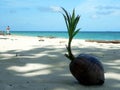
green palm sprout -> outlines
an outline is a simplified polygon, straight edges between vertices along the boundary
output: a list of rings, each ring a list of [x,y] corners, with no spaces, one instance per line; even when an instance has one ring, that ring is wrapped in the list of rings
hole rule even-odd
[[[66,57],[72,61],[72,59],[73,61],[75,57],[74,56],[72,53],[71,48],[71,44],[72,40],[77,33],[79,32],[80,28],[78,29],[76,29],[77,25],[79,21],[80,17],[79,15],[75,16],[75,10],[74,8],[72,14],[68,13],[64,8],[61,9],[65,12],[61,14],[63,14],[66,25],[68,32],[69,37],[68,46],[66,46],[66,48],[68,52],[68,54],[65,54]]]

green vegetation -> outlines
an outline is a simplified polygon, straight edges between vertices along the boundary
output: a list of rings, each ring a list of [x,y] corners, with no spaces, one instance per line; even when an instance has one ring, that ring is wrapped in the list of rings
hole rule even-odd
[[[63,14],[66,25],[68,32],[69,37],[68,46],[66,46],[66,48],[68,52],[68,54],[65,54],[66,57],[72,61],[72,59],[73,61],[75,57],[74,56],[71,50],[71,44],[72,40],[77,33],[79,32],[80,28],[78,29],[76,29],[77,25],[79,21],[80,17],[78,14],[76,17],[75,13],[75,9],[74,8],[72,14],[68,13],[64,8],[61,9],[65,12],[61,14]]]

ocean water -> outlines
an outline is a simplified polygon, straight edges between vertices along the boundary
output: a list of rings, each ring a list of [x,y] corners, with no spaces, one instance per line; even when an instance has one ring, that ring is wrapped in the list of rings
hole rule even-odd
[[[75,37],[77,39],[93,40],[120,40],[120,32],[84,32],[82,31],[78,33]],[[66,31],[11,31],[11,34],[15,35],[28,36],[36,36],[51,37],[64,38],[68,38],[68,35]]]

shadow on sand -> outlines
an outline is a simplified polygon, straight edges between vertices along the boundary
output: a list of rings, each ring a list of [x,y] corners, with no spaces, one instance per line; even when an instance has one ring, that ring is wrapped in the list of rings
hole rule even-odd
[[[69,65],[70,61],[65,57],[64,58],[65,48],[55,48],[52,46],[46,46],[48,47],[36,48],[34,47],[33,49],[25,51],[20,51],[20,52],[13,50],[2,53],[1,52],[0,59],[0,90],[97,90],[107,90],[105,89],[114,90],[120,90],[120,79],[117,79],[117,75],[120,75],[120,57],[118,53],[120,53],[120,50],[116,49],[105,49],[89,47],[87,48],[74,48],[73,51],[77,53],[75,54],[79,54],[79,51],[85,53],[93,54],[99,58],[103,64],[105,69],[106,79],[105,84],[102,86],[91,86],[91,87],[79,85],[69,71]],[[114,54],[116,54],[115,56],[114,58]],[[110,76],[113,75],[114,77]]]

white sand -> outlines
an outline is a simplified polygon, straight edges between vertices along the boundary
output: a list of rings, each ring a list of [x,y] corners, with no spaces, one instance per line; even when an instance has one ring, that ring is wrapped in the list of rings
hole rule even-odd
[[[55,38],[30,37],[16,36],[11,35],[9,36],[0,36],[0,90],[104,90],[120,90],[120,44],[113,44],[109,43],[109,44],[104,43],[86,42],[83,40],[73,40],[72,46],[74,54],[77,55],[80,53],[86,53],[91,54],[99,58],[103,64],[105,71],[105,76],[106,80],[104,85],[102,86],[89,86],[91,87],[81,85],[77,83],[76,79],[73,77],[69,71],[69,65],[70,61],[63,55],[67,52],[66,51],[65,45],[67,44],[67,39]]]

